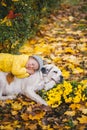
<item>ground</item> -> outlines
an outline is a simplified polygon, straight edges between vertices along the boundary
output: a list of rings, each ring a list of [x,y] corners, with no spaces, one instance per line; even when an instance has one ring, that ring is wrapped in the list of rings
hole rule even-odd
[[[38,54],[42,56],[44,60],[48,63],[53,63],[61,69],[65,80],[64,84],[57,86],[52,91],[52,94],[57,90],[59,94],[58,88],[62,86],[64,88],[63,92],[64,96],[61,96],[60,103],[55,105],[51,100],[52,99],[53,94],[49,99],[49,103],[50,105],[46,107],[46,106],[38,104],[37,104],[23,95],[19,95],[16,99],[12,100],[0,101],[0,129],[3,130],[57,130],[86,130],[87,128],[87,102],[86,104],[87,98],[87,12],[85,11],[84,10],[85,4],[81,4],[76,6],[65,5],[61,5],[61,8],[57,11],[46,18],[43,18],[41,21],[40,30],[35,37],[26,42],[22,48],[20,50],[21,53],[30,54]],[[76,96],[72,97],[70,92],[66,95],[64,90],[68,85],[68,91],[70,90],[69,87],[72,88],[72,94],[76,94],[79,91],[78,95],[80,92],[81,94],[79,98],[81,100],[76,102]],[[77,87],[78,88],[75,92],[73,88],[73,87]],[[43,91],[41,96],[45,95]],[[85,94],[85,99],[84,97],[83,90]],[[72,98],[69,102],[69,97]],[[49,92],[49,96],[50,94],[51,92]],[[81,89],[84,88],[84,90]],[[65,84],[65,88],[64,87]]]

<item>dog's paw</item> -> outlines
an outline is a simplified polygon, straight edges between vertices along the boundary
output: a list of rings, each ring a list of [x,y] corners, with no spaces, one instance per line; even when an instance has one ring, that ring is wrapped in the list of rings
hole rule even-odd
[[[48,105],[46,101],[42,101],[44,102],[40,103],[46,106],[48,106]]]

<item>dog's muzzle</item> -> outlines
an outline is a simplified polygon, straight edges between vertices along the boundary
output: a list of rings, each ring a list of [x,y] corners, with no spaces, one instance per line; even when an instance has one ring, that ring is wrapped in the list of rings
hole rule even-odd
[[[64,80],[62,75],[60,75],[60,80],[56,81],[56,80],[52,78],[52,79],[56,84],[64,82],[62,81]]]
[[[60,82],[62,83],[64,79],[62,75],[60,77]]]

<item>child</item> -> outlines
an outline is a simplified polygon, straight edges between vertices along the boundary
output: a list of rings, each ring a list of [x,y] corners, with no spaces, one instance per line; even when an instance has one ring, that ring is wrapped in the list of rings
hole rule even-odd
[[[0,53],[0,70],[6,72],[10,72],[18,78],[22,78],[27,77],[32,74],[36,71],[41,69],[43,65],[43,61],[41,57],[36,55],[32,56],[27,55],[23,54],[19,55],[14,55],[6,53]]]

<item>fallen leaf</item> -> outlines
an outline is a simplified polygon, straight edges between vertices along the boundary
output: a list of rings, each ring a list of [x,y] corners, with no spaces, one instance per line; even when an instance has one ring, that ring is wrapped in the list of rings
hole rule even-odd
[[[24,121],[30,120],[29,119],[29,115],[25,113],[24,112],[21,116]]]
[[[12,110],[13,108],[16,112],[16,110],[21,110],[22,106],[22,104],[17,102],[13,102],[15,103],[12,103]]]
[[[83,109],[79,109],[81,110],[83,114],[87,114],[87,109],[85,108]]]
[[[72,104],[68,107],[71,108],[73,110],[78,109],[82,106],[79,104]]]
[[[81,124],[85,124],[86,123],[87,125],[87,116],[83,115],[82,116],[81,118],[77,118],[80,122]]]
[[[11,111],[12,115],[17,115],[19,113],[16,111]]]
[[[33,120],[37,119],[35,120],[40,120],[45,114],[45,112],[43,112],[33,115],[30,114],[29,117],[29,119]]]
[[[77,112],[73,111],[67,111],[63,114],[70,116],[75,116],[75,113]]]
[[[65,70],[62,70],[62,73],[65,79],[68,79],[70,75],[70,72]]]
[[[73,70],[73,74],[82,73],[84,72],[84,69],[79,68],[81,67],[77,67]]]

